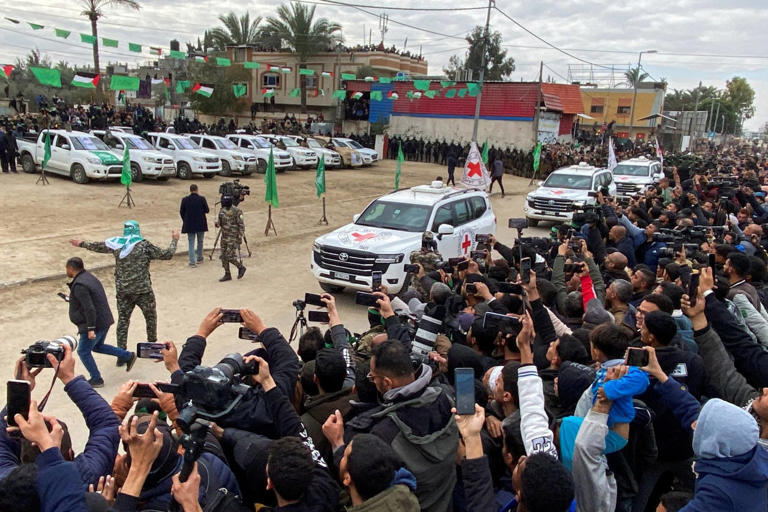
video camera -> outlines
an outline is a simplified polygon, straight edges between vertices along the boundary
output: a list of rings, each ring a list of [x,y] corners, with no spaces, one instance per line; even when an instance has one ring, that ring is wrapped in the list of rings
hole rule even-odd
[[[73,351],[76,350],[78,344],[77,339],[71,336],[64,336],[51,341],[41,340],[35,342],[26,349],[22,349],[21,353],[25,355],[25,363],[28,368],[51,368],[52,366],[47,357],[47,354],[52,354],[58,362],[64,358],[65,352],[64,345],[69,345]]]
[[[241,185],[239,179],[235,179],[231,182],[222,183],[219,188],[219,194],[223,196],[227,195],[232,197],[233,206],[236,206],[243,200],[245,195],[250,195],[250,187],[247,185]]]

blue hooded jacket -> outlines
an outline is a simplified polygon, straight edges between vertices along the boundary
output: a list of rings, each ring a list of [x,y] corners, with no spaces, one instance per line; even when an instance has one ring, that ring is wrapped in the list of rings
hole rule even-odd
[[[734,405],[718,399],[712,399],[701,409],[693,439],[693,447],[697,460],[694,469],[697,475],[694,498],[681,512],[699,512],[710,511],[727,512],[764,511],[768,509],[768,494],[765,489],[768,484],[768,451],[758,443],[759,429],[755,420],[749,413]]]

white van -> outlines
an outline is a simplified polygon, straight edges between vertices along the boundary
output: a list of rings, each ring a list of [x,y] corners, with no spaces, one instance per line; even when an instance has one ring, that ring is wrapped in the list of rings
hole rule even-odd
[[[193,174],[199,174],[207,178],[212,178],[221,171],[221,161],[217,155],[203,150],[194,142],[185,136],[175,134],[159,132],[152,132],[146,135],[158,151],[174,159],[177,171],[177,177],[184,179],[190,179]]]
[[[616,196],[616,186],[614,182],[612,173],[607,169],[590,166],[584,162],[553,171],[544,182],[539,182],[538,188],[527,195],[524,207],[525,216],[530,226],[535,226],[541,221],[550,221],[558,223],[567,223],[572,219],[574,210],[583,205],[595,204],[597,193],[602,187],[607,187],[611,196]]]
[[[613,178],[616,184],[618,197],[626,198],[644,192],[647,187],[655,185],[664,176],[660,162],[654,160],[650,160],[642,156],[637,158],[621,161],[613,170]]]
[[[410,252],[420,250],[424,231],[434,232],[438,250],[444,259],[469,255],[475,246],[475,234],[496,234],[496,219],[485,191],[474,189],[455,189],[437,181],[432,183],[390,193],[371,202],[362,213],[353,217],[353,223],[315,239],[310,267],[321,288],[332,293],[347,288],[358,290],[370,290],[372,271],[381,271],[383,283],[391,293],[399,292],[407,279],[404,265],[409,263]]]

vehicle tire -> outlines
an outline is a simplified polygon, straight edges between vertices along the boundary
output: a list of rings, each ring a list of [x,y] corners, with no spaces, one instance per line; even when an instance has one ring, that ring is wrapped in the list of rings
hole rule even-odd
[[[202,175],[206,179],[211,179],[215,177],[216,175],[216,173],[207,173]]]
[[[156,178],[156,181],[164,182],[168,181],[169,177],[167,176],[164,176]]]
[[[188,163],[184,162],[179,162],[178,166],[177,173],[178,178],[186,180],[190,179],[192,175],[191,169]]]
[[[78,164],[74,164],[71,169],[71,177],[73,181],[78,184],[86,184],[89,180],[84,169],[82,165]]]
[[[319,284],[322,290],[328,293],[335,294],[335,293],[339,293],[343,291],[344,287],[320,282]]]
[[[531,227],[537,227],[539,223],[539,220],[528,218],[527,217],[528,226]]]
[[[267,169],[268,165],[267,161],[260,159],[259,159],[257,164],[257,168],[256,172],[259,174],[265,174]]]
[[[230,164],[225,160],[222,159],[222,168],[220,172],[221,176],[230,176],[232,173]]]
[[[25,173],[35,173],[37,170],[36,165],[32,156],[28,153],[24,153],[21,157],[21,164],[22,168]]]
[[[140,165],[132,161],[130,165],[131,173],[131,177],[132,181],[137,183],[143,181],[143,176]]]
[[[341,157],[340,160],[340,164],[339,168],[350,168],[350,166],[346,163],[345,162],[343,157]]]

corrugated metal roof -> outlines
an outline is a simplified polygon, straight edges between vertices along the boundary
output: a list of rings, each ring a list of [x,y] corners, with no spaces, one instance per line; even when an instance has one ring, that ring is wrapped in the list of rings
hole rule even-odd
[[[563,106],[559,97],[555,94],[544,92],[542,94],[543,103],[547,110],[553,110],[561,112],[563,111]]]
[[[579,85],[543,83],[542,88],[543,93],[557,95],[560,99],[562,106],[562,110],[564,114],[576,114],[585,112],[581,96]]]

